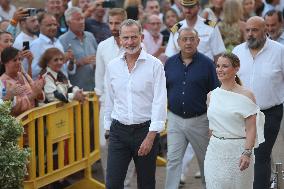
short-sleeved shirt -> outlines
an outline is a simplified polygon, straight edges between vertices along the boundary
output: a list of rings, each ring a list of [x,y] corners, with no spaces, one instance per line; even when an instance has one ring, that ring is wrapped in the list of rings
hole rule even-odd
[[[96,40],[90,32],[84,32],[84,36],[83,41],[80,41],[73,32],[69,30],[69,31],[62,35],[59,39],[62,44],[65,51],[66,51],[70,48],[71,48],[74,54],[76,60],[80,60],[82,58],[92,55],[96,55],[97,44]],[[77,68],[75,74],[69,75],[69,78],[72,85],[77,86],[84,89],[84,91],[93,91],[95,86],[95,70],[92,63],[87,65],[77,66]]]
[[[196,23],[194,27],[194,28],[198,33],[200,40],[198,47],[198,51],[204,54],[213,60],[215,56],[222,53],[226,51],[218,26],[210,26],[206,24],[205,23],[205,19],[204,19],[199,16],[198,17]],[[165,53],[168,57],[170,57],[178,53],[180,49],[177,42],[178,34],[179,36],[178,32],[173,33],[175,34],[171,33]],[[186,20],[185,20],[178,22],[182,25],[180,29],[188,27]]]

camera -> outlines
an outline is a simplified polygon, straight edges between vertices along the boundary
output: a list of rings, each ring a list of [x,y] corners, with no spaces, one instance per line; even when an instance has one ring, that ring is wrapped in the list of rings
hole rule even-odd
[[[115,1],[104,1],[102,4],[103,8],[114,8],[116,6]]]
[[[36,16],[37,14],[37,9],[35,8],[27,8],[27,12],[29,17],[32,16]]]

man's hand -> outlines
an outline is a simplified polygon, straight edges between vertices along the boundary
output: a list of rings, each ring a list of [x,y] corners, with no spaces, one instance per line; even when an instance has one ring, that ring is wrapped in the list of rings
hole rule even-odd
[[[17,9],[14,14],[12,19],[13,19],[17,24],[19,20],[24,17],[28,17],[29,15],[27,11],[27,9],[21,7]]]
[[[94,55],[89,55],[91,56],[87,56],[83,58],[82,57],[79,61],[78,59],[77,65],[78,63],[81,67],[81,65],[94,64],[95,66],[96,56]]]
[[[149,131],[146,137],[143,141],[138,151],[138,156],[145,156],[151,151],[155,137],[156,137],[157,132],[153,131]]]

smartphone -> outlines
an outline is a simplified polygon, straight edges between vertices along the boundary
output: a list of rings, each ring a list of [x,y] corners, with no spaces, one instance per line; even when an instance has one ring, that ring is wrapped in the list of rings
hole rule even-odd
[[[27,12],[29,17],[32,16],[36,16],[37,14],[37,9],[35,8],[27,8]]]
[[[29,42],[30,41],[24,41],[23,44],[23,50],[29,50],[30,49]]]
[[[102,5],[104,9],[105,8],[115,8],[116,4],[115,5],[115,1],[104,1]]]

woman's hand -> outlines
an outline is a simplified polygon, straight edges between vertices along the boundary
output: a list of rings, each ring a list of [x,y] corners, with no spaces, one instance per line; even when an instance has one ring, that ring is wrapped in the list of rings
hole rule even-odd
[[[250,164],[251,158],[246,155],[241,155],[239,165],[240,170],[242,171],[248,168]]]

